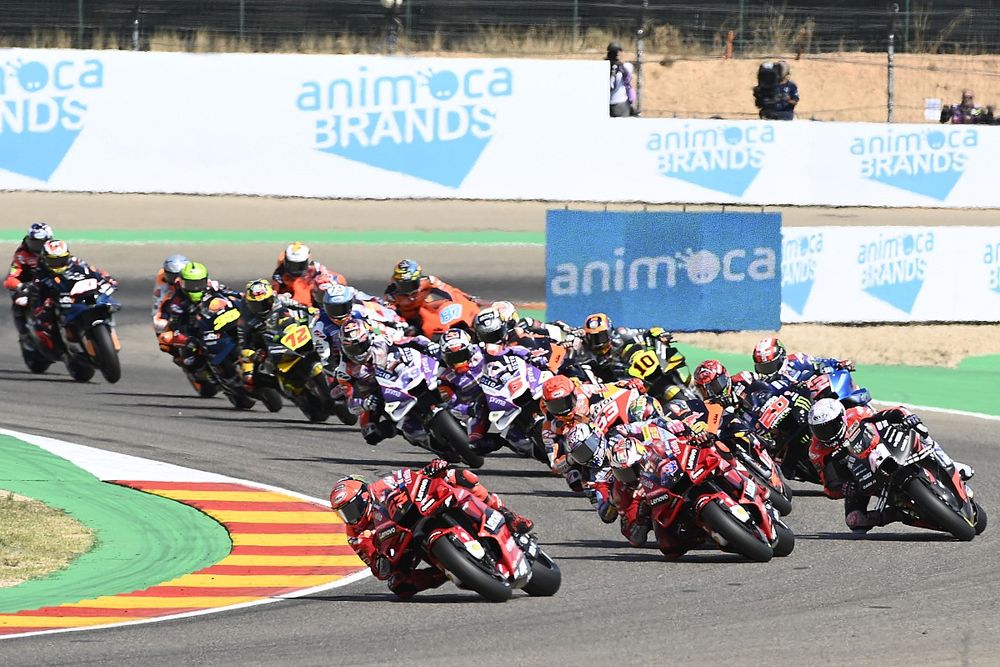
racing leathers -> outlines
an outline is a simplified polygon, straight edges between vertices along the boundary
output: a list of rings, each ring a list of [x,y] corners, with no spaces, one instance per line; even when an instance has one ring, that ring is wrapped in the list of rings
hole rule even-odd
[[[4,288],[12,292],[12,311],[15,327],[23,345],[29,341],[26,323],[29,304],[29,297],[27,291],[32,282],[42,274],[43,270],[39,265],[40,255],[31,251],[23,241],[15,250],[8,272],[3,284]]]
[[[435,276],[425,276],[420,278],[420,286],[415,292],[408,294],[402,294],[394,283],[390,283],[386,288],[384,295],[386,302],[413,328],[419,332],[422,324],[420,310],[426,300],[433,290],[439,290],[447,294],[456,293],[471,301],[476,301],[473,297],[440,279]]]
[[[316,310],[293,299],[291,294],[277,294],[269,311],[259,314],[253,314],[247,307],[245,300],[240,302],[241,314],[240,323],[237,331],[240,350],[240,365],[242,374],[249,388],[267,378],[273,377],[273,372],[260,372],[267,369],[268,353],[273,337],[289,324],[297,323],[311,326],[316,314]]]
[[[273,273],[271,282],[277,295],[286,294],[302,305],[320,307],[320,303],[314,303],[314,294],[319,286],[337,283],[344,285],[348,283],[343,275],[332,271],[316,260],[310,260],[304,272],[300,275],[293,275],[286,272],[284,264],[284,254],[282,254]]]
[[[435,567],[396,569],[388,558],[381,556],[376,529],[383,523],[391,522],[386,508],[391,505],[394,494],[406,493],[406,487],[412,475],[411,469],[403,468],[394,471],[368,486],[374,510],[356,524],[345,526],[348,543],[368,566],[375,577],[388,583],[389,589],[401,599],[409,599],[418,592],[439,586],[448,580],[445,573]],[[474,473],[468,470],[451,468],[444,460],[434,459],[422,471],[425,475],[441,478],[450,485],[463,487],[489,507],[503,515],[511,531],[515,533],[526,533],[532,531],[533,525],[531,521],[510,511],[496,494],[490,493]]]

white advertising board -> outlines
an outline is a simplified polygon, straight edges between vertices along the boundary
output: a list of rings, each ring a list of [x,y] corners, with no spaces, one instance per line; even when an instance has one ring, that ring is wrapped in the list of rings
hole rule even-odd
[[[219,193],[344,198],[457,198],[760,204],[764,205],[1000,207],[1000,189],[992,184],[995,156],[1000,154],[1000,127],[608,118],[607,62],[252,54],[199,54],[53,50],[0,50],[0,189],[137,192]]]
[[[827,322],[1000,321],[1000,227],[788,227],[783,229],[781,322]]]

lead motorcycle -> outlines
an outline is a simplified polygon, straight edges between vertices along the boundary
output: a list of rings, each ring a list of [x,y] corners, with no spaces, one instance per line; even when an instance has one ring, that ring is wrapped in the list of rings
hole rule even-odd
[[[393,347],[394,361],[391,368],[376,367],[375,374],[384,402],[383,410],[409,442],[431,450],[450,462],[461,460],[473,468],[481,467],[484,461],[483,457],[471,449],[466,431],[446,407],[447,403],[440,390],[440,362],[435,358],[408,347]],[[425,433],[416,432],[414,420],[424,429]]]
[[[116,286],[106,277],[83,264],[72,264],[65,272],[52,278],[57,293],[51,305],[55,314],[55,318],[37,318],[35,308],[30,309],[26,322],[33,344],[32,349],[22,344],[22,355],[31,372],[42,373],[53,363],[63,360],[71,377],[78,382],[88,382],[98,369],[108,383],[117,383],[121,377],[121,368],[118,353],[121,346],[115,328],[114,315],[122,306],[112,298]],[[38,288],[33,284],[29,289],[33,301]],[[53,342],[51,348],[44,344],[43,337]]]
[[[552,596],[561,586],[561,572],[552,559],[540,549],[535,535],[511,533],[502,513],[493,510],[463,487],[451,485],[439,478],[426,476],[418,471],[406,471],[403,484],[386,498],[387,519],[374,529],[375,544],[380,554],[398,568],[415,568],[422,561],[442,571],[461,587],[472,590],[491,601],[502,602],[510,598],[514,589],[521,589],[533,596]]]
[[[986,511],[973,500],[975,494],[943,450],[935,450],[933,439],[914,429],[884,422],[862,422],[861,432],[849,442],[848,449],[852,458],[848,464],[861,486],[861,490],[877,497],[876,510],[892,507],[903,513],[907,524],[950,533],[959,540],[968,541],[985,530],[987,523]]]

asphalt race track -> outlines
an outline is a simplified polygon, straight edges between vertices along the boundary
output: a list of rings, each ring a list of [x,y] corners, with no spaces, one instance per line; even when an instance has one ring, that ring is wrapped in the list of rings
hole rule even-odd
[[[507,604],[493,605],[448,584],[409,603],[396,603],[381,582],[370,579],[311,597],[205,617],[122,628],[0,641],[0,664],[305,664],[440,663],[447,660],[485,664],[719,664],[995,664],[1000,625],[1000,564],[993,527],[971,543],[959,543],[930,532],[898,527],[876,529],[866,540],[853,539],[843,524],[841,505],[823,498],[815,487],[801,491],[789,521],[799,540],[792,556],[765,564],[743,563],[716,551],[699,551],[676,563],[665,563],[656,548],[629,549],[614,526],[601,525],[588,501],[574,496],[538,463],[502,454],[489,459],[480,477],[512,506],[535,519],[542,543],[563,569],[563,588],[554,598],[534,599],[519,593]],[[124,376],[120,384],[74,384],[58,366],[42,377],[30,375],[21,362],[5,301],[0,319],[0,426],[280,486],[324,498],[335,478],[354,471],[369,475],[397,466],[420,466],[428,457],[399,439],[368,448],[353,427],[309,424],[292,406],[273,416],[262,409],[237,414],[223,398],[199,399],[156,346],[148,326],[148,283],[129,283],[121,290]],[[996,518],[1000,515],[1000,441],[996,422],[927,414],[924,419],[952,456],[976,466],[976,497]],[[495,284],[454,272],[449,278],[488,297],[500,296]],[[541,276],[528,274],[511,296],[541,299]],[[148,266],[137,259],[116,268],[120,275],[141,275]]]

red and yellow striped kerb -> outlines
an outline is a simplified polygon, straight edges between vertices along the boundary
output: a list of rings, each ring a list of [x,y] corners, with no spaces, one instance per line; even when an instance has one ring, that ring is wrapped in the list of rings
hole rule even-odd
[[[206,483],[119,481],[115,483],[176,500],[194,507],[217,520],[228,530],[232,541],[232,552],[214,565],[147,589],[14,613],[0,615],[0,635],[105,625],[195,612],[283,596],[336,581],[366,569],[348,544],[340,517],[327,507],[278,492],[263,490],[237,483]]]

